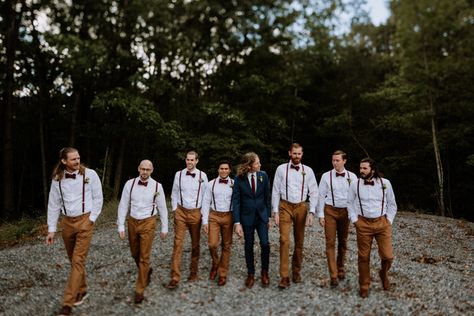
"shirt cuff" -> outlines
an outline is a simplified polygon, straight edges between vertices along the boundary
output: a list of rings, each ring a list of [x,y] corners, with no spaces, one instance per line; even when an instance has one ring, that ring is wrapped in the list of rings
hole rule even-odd
[[[124,232],[125,230],[125,226],[123,225],[119,225],[118,228],[118,232]]]
[[[49,226],[48,228],[48,232],[53,232],[54,234],[57,230],[57,227],[55,226]]]

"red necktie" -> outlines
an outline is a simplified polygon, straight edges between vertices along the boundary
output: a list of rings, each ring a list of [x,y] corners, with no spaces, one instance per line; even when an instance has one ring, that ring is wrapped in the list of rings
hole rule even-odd
[[[291,164],[290,168],[295,169],[296,171],[300,171],[299,170],[300,167],[298,166],[294,166],[296,165]]]
[[[219,179],[219,183],[222,183],[227,184],[228,183],[228,179]]]
[[[65,178],[68,179],[68,178],[72,179],[76,179],[76,174],[65,173]]]
[[[345,172],[340,173],[336,172],[336,177],[342,176],[343,178],[345,176]]]
[[[364,180],[364,185],[369,185],[373,186],[374,185],[374,181],[372,180]]]
[[[251,188],[253,193],[255,194],[256,190],[255,185],[255,177],[252,173],[251,180]]]
[[[191,171],[187,171],[186,175],[188,176],[192,176],[194,178],[196,174],[194,173],[189,172]]]
[[[147,187],[148,182],[144,182],[140,180],[138,181],[138,185],[141,185]]]

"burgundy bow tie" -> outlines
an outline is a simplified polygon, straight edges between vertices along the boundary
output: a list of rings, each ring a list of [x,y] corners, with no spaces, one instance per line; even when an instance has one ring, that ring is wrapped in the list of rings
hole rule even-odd
[[[76,174],[74,173],[75,174],[65,173],[65,178],[68,179],[68,178],[72,179],[76,179]]]
[[[345,176],[345,172],[340,173],[336,172],[336,177],[340,177],[338,176],[344,177]]]
[[[191,173],[190,171],[187,171],[186,175],[188,176],[192,176],[193,178],[197,175],[195,173]]]
[[[227,184],[228,183],[228,179],[219,179],[219,183],[222,183]]]
[[[147,187],[148,183],[148,181],[145,182],[140,180],[138,181],[138,185],[141,185]]]
[[[299,171],[300,166],[296,166],[292,164],[291,163],[291,168],[297,170],[295,171]]]
[[[364,185],[369,185],[373,186],[374,185],[374,181],[372,180],[364,180]]]

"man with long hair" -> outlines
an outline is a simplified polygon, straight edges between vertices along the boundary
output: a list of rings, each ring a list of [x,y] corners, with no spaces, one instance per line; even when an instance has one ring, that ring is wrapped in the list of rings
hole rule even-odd
[[[58,315],[70,315],[73,307],[82,304],[88,295],[86,280],[85,263],[93,233],[94,224],[102,210],[103,200],[101,181],[94,170],[87,168],[80,163],[80,156],[77,149],[70,147],[65,147],[59,153],[59,161],[53,171],[48,203],[47,219],[48,225],[48,234],[45,241],[49,245],[54,244],[54,238],[60,213],[64,215],[61,222],[62,236],[71,266],[71,270],[69,276],[63,299],[63,306]]]
[[[136,282],[134,302],[139,305],[144,299],[144,292],[151,280],[152,269],[150,266],[150,259],[153,240],[155,235],[156,217],[157,213],[160,212],[161,226],[161,230],[160,237],[162,240],[166,238],[168,231],[168,213],[164,191],[162,185],[151,177],[153,170],[153,163],[149,160],[142,160],[138,167],[139,176],[127,181],[123,189],[122,194],[118,208],[118,217],[117,221],[119,237],[123,240],[125,239],[125,220],[128,212],[130,214],[128,220],[128,236],[131,253],[138,268],[138,274]]]
[[[393,260],[392,239],[392,224],[397,211],[397,206],[393,190],[390,181],[384,178],[380,177],[374,160],[367,158],[363,158],[360,163],[360,179],[351,183],[348,195],[348,211],[350,220],[356,226],[358,254],[359,286],[359,294],[363,299],[368,296],[371,277],[370,276],[370,255],[373,238],[377,241],[379,255],[381,259],[381,269],[379,273],[383,288],[387,292],[391,286],[388,277],[388,272],[391,266]]]
[[[275,220],[275,224],[279,227],[280,235],[280,277],[279,288],[284,289],[290,287],[289,270],[289,259],[290,237],[291,228],[293,228],[294,243],[295,243],[292,259],[292,282],[297,283],[303,282],[300,274],[302,266],[305,226],[311,226],[318,201],[318,185],[313,170],[308,166],[301,163],[303,155],[303,147],[297,143],[293,143],[288,152],[290,161],[279,166],[275,173],[272,192],[272,204]],[[309,197],[309,207],[307,202]]]
[[[200,251],[201,211],[203,196],[208,184],[208,179],[206,174],[195,167],[200,159],[196,151],[189,151],[186,155],[185,162],[187,167],[175,173],[172,190],[171,199],[172,208],[174,213],[174,242],[171,266],[171,281],[165,286],[170,289],[174,289],[177,287],[181,277],[181,259],[183,250],[185,234],[188,229],[191,237],[191,256],[190,273],[188,277],[188,282],[193,282],[198,280],[198,266]]]
[[[323,174],[320,183],[319,190],[318,216],[320,225],[325,229],[326,253],[330,277],[330,284],[333,288],[338,285],[338,280],[343,280],[345,277],[345,271],[344,267],[350,221],[349,220],[347,208],[347,197],[349,189],[351,183],[357,181],[357,176],[344,168],[347,161],[347,154],[341,150],[336,150],[332,155],[332,161],[333,169]],[[338,241],[337,248],[337,260],[336,257],[336,236]]]
[[[269,220],[271,216],[271,206],[270,183],[267,175],[264,171],[260,171],[261,164],[258,155],[252,152],[248,152],[242,158],[242,162],[238,169],[237,176],[234,183],[233,210],[234,228],[239,237],[244,237],[245,247],[244,245],[247,270],[248,274],[245,283],[246,288],[252,288],[255,282],[254,245],[254,236],[256,230],[260,240],[261,254],[261,283],[266,288],[269,284],[269,274],[268,276],[270,247],[268,235],[270,224]]]
[[[210,181],[204,196],[202,210],[203,231],[208,235],[208,243],[212,264],[209,279],[214,280],[218,275],[218,286],[222,286],[226,284],[228,270],[231,251],[233,228],[232,213],[232,198],[234,181],[229,177],[231,170],[231,163],[223,159],[218,166],[218,177]],[[218,251],[219,245],[221,245],[221,255],[219,258]]]

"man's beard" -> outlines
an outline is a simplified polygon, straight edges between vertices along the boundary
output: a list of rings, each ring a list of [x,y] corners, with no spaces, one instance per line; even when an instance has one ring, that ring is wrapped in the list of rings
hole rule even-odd
[[[365,179],[363,180],[367,180],[371,178],[372,176],[370,173],[365,175],[362,173],[360,173],[360,178]]]
[[[292,164],[296,165],[300,164],[301,160],[300,158],[295,158],[297,159],[291,159]]]

